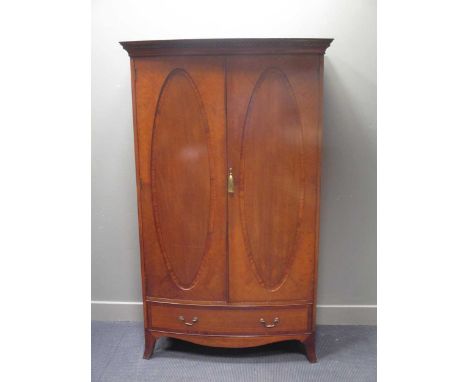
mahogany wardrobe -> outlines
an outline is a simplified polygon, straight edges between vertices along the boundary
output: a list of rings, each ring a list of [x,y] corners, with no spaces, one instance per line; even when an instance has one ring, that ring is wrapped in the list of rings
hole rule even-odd
[[[302,341],[310,363],[316,360],[314,339],[316,315],[317,264],[318,258],[322,100],[324,54],[332,39],[221,39],[217,40],[174,40],[121,42],[131,59],[131,72],[138,201],[145,340],[144,358],[150,358],[157,338],[167,336],[204,345],[223,347],[249,347],[286,340]]]

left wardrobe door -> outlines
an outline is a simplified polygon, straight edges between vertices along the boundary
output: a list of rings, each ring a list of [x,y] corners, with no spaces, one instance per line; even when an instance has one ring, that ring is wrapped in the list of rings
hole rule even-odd
[[[143,293],[146,299],[156,298],[201,301],[226,301],[226,265],[227,261],[226,244],[226,155],[224,59],[219,57],[181,57],[134,58],[132,62],[133,104],[139,211],[140,243],[142,258]]]

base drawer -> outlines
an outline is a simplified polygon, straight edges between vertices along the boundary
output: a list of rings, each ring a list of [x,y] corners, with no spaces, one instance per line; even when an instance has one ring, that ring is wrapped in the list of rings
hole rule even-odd
[[[150,324],[152,329],[178,333],[221,334],[260,334],[265,335],[273,333],[307,333],[309,327],[310,305],[294,305],[267,307],[263,306],[259,307],[211,306],[186,305],[166,303],[149,302]]]

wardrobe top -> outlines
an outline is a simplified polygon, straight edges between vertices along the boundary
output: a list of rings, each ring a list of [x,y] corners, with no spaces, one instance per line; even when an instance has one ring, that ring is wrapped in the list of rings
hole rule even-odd
[[[196,39],[174,40],[132,41],[119,42],[128,53],[130,57],[160,56],[167,55],[227,55],[250,54],[319,54],[323,55],[333,40],[334,39],[316,38],[273,38],[261,39],[254,38],[250,39]]]

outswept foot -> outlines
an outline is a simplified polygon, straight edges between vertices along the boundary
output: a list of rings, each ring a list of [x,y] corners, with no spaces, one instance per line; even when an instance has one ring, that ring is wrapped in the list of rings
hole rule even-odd
[[[145,330],[145,348],[143,358],[146,359],[150,359],[153,353],[154,347],[158,337],[154,336],[149,332]]]
[[[316,363],[317,361],[315,349],[315,334],[312,334],[306,338],[303,342],[307,358],[310,363]]]

